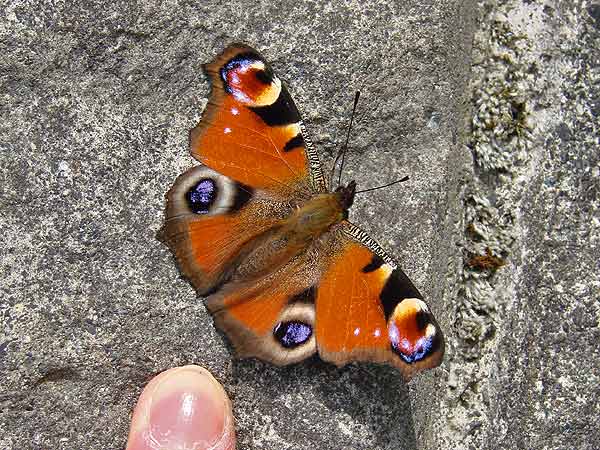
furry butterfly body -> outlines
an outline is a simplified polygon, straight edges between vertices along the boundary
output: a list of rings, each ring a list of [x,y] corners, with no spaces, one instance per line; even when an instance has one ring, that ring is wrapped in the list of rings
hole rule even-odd
[[[308,139],[297,109],[286,88],[257,50],[236,43],[227,48],[205,68],[212,82],[211,98],[201,121],[190,133],[191,154],[204,165],[194,167],[179,177],[167,195],[166,219],[161,234],[163,241],[171,248],[183,273],[206,300],[217,326],[227,334],[240,356],[255,357],[280,365],[298,362],[318,352],[321,358],[339,365],[354,361],[371,361],[395,365],[407,379],[420,370],[438,365],[443,357],[444,338],[435,318],[419,292],[393,260],[367,235],[347,219],[355,194],[354,181],[331,192],[327,188],[318,157]]]

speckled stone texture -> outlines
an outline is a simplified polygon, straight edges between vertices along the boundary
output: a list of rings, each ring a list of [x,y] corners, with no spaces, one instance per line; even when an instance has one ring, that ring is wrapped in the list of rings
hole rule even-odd
[[[548,449],[598,449],[600,304],[599,235],[598,49],[599,3],[533,0],[359,2],[255,4],[246,0],[234,2],[68,2],[0,1],[0,449],[122,449],[125,443],[130,413],[144,384],[156,373],[178,364],[197,363],[210,368],[232,397],[240,449]],[[187,131],[197,123],[210,89],[200,67],[233,40],[249,43],[262,51],[289,86],[326,164],[342,142],[355,89],[362,91],[346,175],[364,188],[409,175],[411,182],[358,198],[351,217],[394,254],[433,307],[449,340],[445,364],[406,385],[394,369],[359,363],[339,369],[317,360],[282,369],[252,360],[236,360],[191,287],[179,276],[168,250],[154,238],[163,218],[164,195],[177,175],[194,163],[187,152]],[[496,271],[475,265],[477,255],[506,263]]]
[[[466,263],[458,275],[457,296],[448,302],[452,308],[454,353],[445,361],[449,374],[438,427],[439,435],[427,448],[482,449],[600,449],[600,434],[597,423],[600,412],[600,325],[600,181],[599,72],[600,4],[588,2],[532,1],[485,1],[480,4],[478,26],[473,45],[473,68],[470,89],[472,100],[471,126],[466,141],[474,156],[473,172],[462,189],[464,238],[461,245]],[[506,264],[496,271],[477,267],[475,256],[490,256],[503,259]]]

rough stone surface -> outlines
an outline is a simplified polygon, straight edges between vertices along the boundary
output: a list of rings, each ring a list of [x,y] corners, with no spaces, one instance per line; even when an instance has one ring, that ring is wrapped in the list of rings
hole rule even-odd
[[[480,3],[478,29],[474,39],[471,90],[473,108],[471,126],[466,142],[473,154],[472,171],[463,188],[464,217],[457,225],[465,232],[461,247],[465,263],[458,275],[456,297],[448,302],[454,322],[453,352],[446,361],[449,374],[446,393],[436,427],[440,432],[427,448],[476,449],[599,449],[600,433],[596,424],[600,413],[599,367],[600,307],[600,197],[599,100],[600,96],[598,3],[531,0],[527,1],[485,1]],[[505,264],[497,269],[482,267],[484,263]]]
[[[479,448],[592,449],[600,447],[598,341],[600,337],[599,196],[598,63],[599,3],[556,0],[417,1],[254,4],[245,0],[230,2],[40,2],[0,1],[0,422],[0,449],[121,449],[125,443],[130,413],[144,384],[157,372],[185,363],[203,364],[217,376],[233,400],[240,449],[472,449]],[[448,337],[448,353],[443,366],[405,385],[394,369],[362,364],[339,369],[315,360],[281,370],[254,360],[236,360],[191,287],[179,277],[169,251],[154,238],[163,218],[164,195],[177,175],[194,163],[187,153],[187,130],[197,123],[210,88],[199,67],[232,41],[245,41],[261,50],[288,84],[326,163],[343,139],[354,90],[362,91],[346,176],[366,187],[410,174],[410,184],[357,199],[352,218],[399,258],[406,272],[429,299]]]

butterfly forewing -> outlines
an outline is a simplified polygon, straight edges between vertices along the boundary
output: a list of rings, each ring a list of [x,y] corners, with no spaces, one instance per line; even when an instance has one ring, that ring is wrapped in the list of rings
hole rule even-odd
[[[342,232],[337,234],[336,251],[321,278],[317,289],[316,328],[318,350],[321,357],[338,365],[342,365],[355,360],[371,361],[390,364],[399,368],[407,379],[420,370],[439,365],[444,354],[444,340],[441,330],[420,293],[404,273],[370,237],[349,222],[343,222],[340,227]]]
[[[290,195],[299,190],[322,192],[326,190],[318,158],[304,134],[300,115],[287,89],[266,61],[256,50],[242,44],[235,44],[229,47],[205,68],[212,84],[211,98],[201,121],[190,133],[190,149],[193,156],[206,165],[235,180],[256,188],[282,190]]]

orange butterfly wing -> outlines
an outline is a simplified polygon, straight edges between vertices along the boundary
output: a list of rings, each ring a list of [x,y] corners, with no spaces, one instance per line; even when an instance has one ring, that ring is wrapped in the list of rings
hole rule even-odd
[[[284,365],[301,361],[316,353],[316,343],[314,334],[315,312],[314,305],[315,291],[314,286],[321,271],[314,268],[323,265],[324,261],[314,261],[314,253],[308,252],[291,261],[283,267],[255,283],[233,282],[207,299],[207,306],[213,315],[217,326],[226,332],[239,357],[256,357],[278,365]]]
[[[255,188],[283,190],[294,189],[307,183],[312,191],[327,192],[318,157],[304,134],[300,115],[287,89],[262,56],[255,50],[243,44],[234,44],[225,49],[214,61],[204,67],[212,82],[211,96],[201,122],[190,132],[190,146],[192,155],[201,162],[226,176]]]
[[[317,192],[326,191],[318,157],[304,135],[299,113],[286,88],[265,60],[256,50],[241,44],[235,44],[228,47],[205,68],[212,85],[211,96],[201,122],[190,132],[190,152],[205,166],[195,167],[179,177],[167,195],[166,221],[159,236],[175,254],[182,272],[201,294],[206,294],[224,283],[253,240],[288,215],[292,207]]]
[[[166,219],[159,236],[171,249],[177,260],[182,273],[189,279],[201,295],[211,292],[227,280],[234,260],[243,256],[245,246],[257,236],[266,231],[289,213],[289,207],[270,197],[266,194],[234,181],[204,166],[196,166],[179,176],[167,195]]]
[[[390,364],[399,368],[407,380],[420,370],[440,365],[444,351],[444,340],[440,327],[419,292],[405,275],[375,242],[353,224],[344,222],[338,251],[332,258],[318,285],[316,303],[316,337],[319,356],[340,366],[351,361],[371,361]]]

